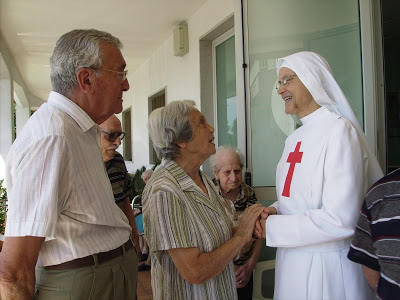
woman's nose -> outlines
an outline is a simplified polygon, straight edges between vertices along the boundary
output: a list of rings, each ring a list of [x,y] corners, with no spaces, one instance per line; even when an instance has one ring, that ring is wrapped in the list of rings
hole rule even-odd
[[[283,93],[285,91],[285,87],[282,83],[277,90],[277,92],[279,95]]]

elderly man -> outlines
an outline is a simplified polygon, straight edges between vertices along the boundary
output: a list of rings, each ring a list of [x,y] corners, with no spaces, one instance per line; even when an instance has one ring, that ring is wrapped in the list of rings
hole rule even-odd
[[[113,114],[122,112],[122,96],[129,88],[125,61],[120,51],[121,41],[105,31],[90,30],[74,30],[65,34],[58,40],[50,61],[51,71],[52,91],[47,102],[31,117],[11,148],[7,163],[6,174],[9,206],[4,245],[0,258],[0,295],[2,299],[106,299],[135,299],[135,282],[133,269],[137,258],[130,237],[132,230],[125,215],[115,204],[112,189],[105,170],[100,149],[100,125]],[[37,267],[35,290],[35,266]]]
[[[233,226],[238,226],[238,222],[240,217],[246,208],[256,203],[257,199],[255,194],[251,187],[242,182],[242,171],[244,164],[244,159],[238,148],[229,145],[217,147],[216,154],[211,157],[211,164],[215,177],[215,183],[218,191],[224,200],[225,208]],[[236,284],[239,300],[252,299],[253,287],[253,273],[259,258],[262,246],[262,240],[260,239],[255,241],[251,241],[242,248],[239,254],[235,257],[234,262],[236,280]]]
[[[120,146],[125,134],[122,129],[120,120],[114,115],[113,115],[99,126],[102,132],[101,139],[102,157],[111,183],[116,204],[117,204],[127,217],[132,228],[132,235],[134,239],[137,253],[140,253],[138,233],[137,230],[133,210],[131,204],[131,199],[133,198],[133,194],[130,176],[129,175],[122,155],[115,150]]]
[[[364,275],[371,287],[376,293],[378,299],[399,299],[400,291],[400,248],[399,244],[400,214],[400,169],[397,169],[379,180],[371,187],[364,200],[353,240],[348,254],[348,258],[353,261],[362,265]]]

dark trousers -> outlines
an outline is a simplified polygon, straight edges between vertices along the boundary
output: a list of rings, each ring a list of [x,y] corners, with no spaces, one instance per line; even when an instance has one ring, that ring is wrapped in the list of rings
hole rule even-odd
[[[238,300],[250,300],[252,299],[253,289],[253,274],[252,274],[246,286],[242,288],[238,288],[237,291],[238,296]]]

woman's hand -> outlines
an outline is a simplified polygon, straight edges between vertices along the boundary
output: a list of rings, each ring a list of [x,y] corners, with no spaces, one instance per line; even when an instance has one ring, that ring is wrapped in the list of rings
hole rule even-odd
[[[249,262],[246,262],[246,263],[240,266],[235,266],[236,286],[238,288],[242,288],[246,286],[250,279],[252,273],[255,267]]]
[[[261,204],[254,204],[246,209],[243,213],[239,219],[239,223],[235,232],[235,236],[236,235],[246,238],[246,243],[251,241],[253,232],[256,225],[257,220],[259,219],[262,212],[263,212],[263,208]]]
[[[277,214],[277,212],[276,208],[271,206],[272,207],[264,207],[262,212],[261,213],[259,218],[256,222],[253,233],[253,236],[255,236],[258,238],[266,238],[266,233],[265,229],[266,223],[266,219],[271,215]]]

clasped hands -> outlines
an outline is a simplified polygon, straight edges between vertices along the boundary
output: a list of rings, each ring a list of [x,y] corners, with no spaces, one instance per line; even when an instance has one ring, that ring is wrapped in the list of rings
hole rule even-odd
[[[251,235],[253,239],[262,238],[266,238],[265,227],[266,220],[270,215],[277,214],[276,208],[272,207],[264,207],[260,204],[254,204],[246,209],[242,215],[239,220],[239,224],[237,230],[244,235],[247,236],[248,232]]]

